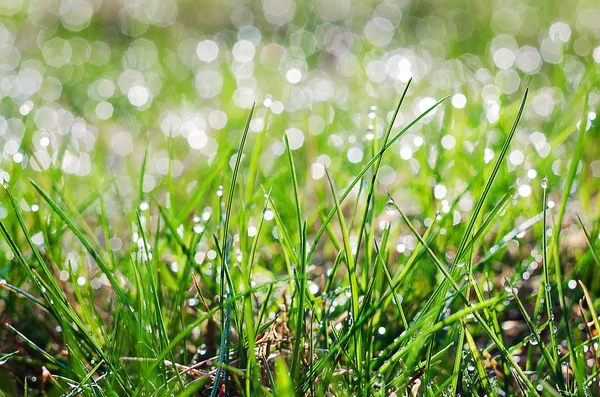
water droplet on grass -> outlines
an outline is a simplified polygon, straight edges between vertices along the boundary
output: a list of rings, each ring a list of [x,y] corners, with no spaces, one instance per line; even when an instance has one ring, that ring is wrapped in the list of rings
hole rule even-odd
[[[391,214],[393,214],[395,211],[395,206],[393,201],[392,200],[388,200],[390,201],[387,201],[385,207],[386,213]]]

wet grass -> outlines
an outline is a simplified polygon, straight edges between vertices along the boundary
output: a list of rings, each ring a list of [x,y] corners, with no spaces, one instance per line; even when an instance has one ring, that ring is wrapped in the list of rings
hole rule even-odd
[[[18,267],[9,273],[16,282],[3,281],[10,303],[4,310],[23,305],[60,331],[40,346],[39,339],[49,328],[27,335],[27,324],[17,317],[9,327],[17,350],[2,357],[14,367],[43,367],[41,390],[50,394],[130,395],[255,394],[336,394],[387,395],[391,391],[424,395],[453,395],[466,393],[546,395],[590,395],[597,388],[596,317],[592,299],[582,283],[592,322],[582,310],[580,318],[569,315],[577,301],[565,295],[562,259],[560,232],[530,234],[530,239],[541,241],[540,283],[520,278],[519,263],[508,274],[505,270],[506,245],[520,238],[525,230],[488,248],[498,237],[489,238],[490,227],[512,215],[519,199],[513,192],[502,197],[494,184],[504,168],[511,143],[527,104],[527,90],[491,169],[476,176],[483,188],[469,187],[476,201],[466,226],[456,225],[445,232],[458,244],[455,249],[444,249],[445,236],[438,235],[450,214],[436,213],[423,235],[400,208],[408,199],[387,198],[378,183],[378,172],[388,149],[423,117],[444,105],[442,99],[399,132],[394,133],[393,118],[380,141],[373,140],[372,157],[341,192],[327,170],[330,194],[318,218],[303,215],[303,196],[293,154],[287,139],[286,187],[269,186],[271,193],[249,194],[245,189],[256,184],[246,178],[243,157],[253,110],[249,112],[227,189],[220,186],[208,201],[216,201],[209,219],[193,218],[193,208],[180,212],[183,206],[140,194],[142,204],[128,212],[133,235],[131,248],[119,256],[110,250],[110,223],[102,196],[89,203],[102,211],[79,209],[54,182],[45,189],[35,182],[19,190],[37,191],[41,204],[35,218],[27,220],[10,183],[4,184],[12,213],[0,226]],[[410,257],[403,260],[392,252],[389,241],[403,222],[417,242]],[[544,176],[540,184],[542,231],[549,230],[552,217],[548,210],[548,180]],[[598,261],[593,237],[579,218],[590,248],[588,261]],[[201,241],[213,249],[210,261],[195,257]],[[262,213],[256,233],[244,233],[257,208]],[[581,157],[586,137],[582,122],[573,164]],[[577,179],[576,165],[572,165],[563,183],[567,192]],[[519,317],[513,320],[526,326],[515,332],[506,324],[516,309]],[[569,202],[565,197],[559,204],[557,222],[561,222]],[[33,242],[32,230],[41,229],[44,243]],[[81,257],[65,258],[65,243]],[[290,197],[289,203],[273,200],[274,193]],[[382,206],[386,221],[375,227]],[[410,81],[396,108],[397,114],[409,89]],[[271,237],[264,226],[275,219]],[[328,270],[315,277],[315,264]],[[497,287],[501,274],[507,274],[503,287]],[[540,217],[527,225],[534,231]],[[72,267],[72,260],[81,261],[82,266]],[[192,284],[192,272],[199,276]]]
[[[580,79],[571,79],[567,59],[522,77],[517,91],[489,100],[479,94],[494,81],[463,83],[467,106],[453,104],[455,89],[434,89],[417,78],[385,88],[376,99],[370,82],[348,83],[346,101],[320,103],[296,113],[275,111],[271,96],[249,106],[213,102],[202,117],[224,108],[226,127],[207,129],[217,145],[213,153],[191,151],[192,139],[161,128],[165,119],[147,115],[167,103],[186,103],[185,75],[147,110],[133,109],[130,103],[115,103],[113,119],[100,124],[91,155],[92,170],[84,175],[68,173],[68,159],[84,144],[75,137],[53,138],[48,162],[36,147],[39,119],[23,113],[23,162],[6,155],[5,182],[0,197],[0,261],[0,394],[64,396],[391,396],[590,396],[600,394],[597,302],[600,294],[598,178],[600,174],[598,64],[582,55]],[[227,65],[218,65],[226,80],[221,96],[234,95],[235,79]],[[551,90],[557,108],[543,116],[539,108]],[[126,134],[132,141],[132,153],[119,155],[123,142],[112,138]],[[62,96],[77,104],[76,86],[66,86]],[[259,69],[257,78],[267,81],[273,77]],[[358,161],[350,148],[361,149]]]

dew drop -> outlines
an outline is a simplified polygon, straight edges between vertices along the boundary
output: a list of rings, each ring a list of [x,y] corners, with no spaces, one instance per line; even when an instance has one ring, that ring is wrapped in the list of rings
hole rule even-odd
[[[376,113],[377,107],[375,106],[371,106],[369,110],[368,115],[369,119],[374,119],[376,117]]]
[[[387,201],[385,207],[386,213],[391,214],[392,214],[395,212],[395,208],[394,203],[392,200],[388,200],[390,201]]]
[[[534,346],[538,344],[538,341],[534,334],[532,333],[529,338],[530,344]]]
[[[541,182],[541,186],[543,189],[547,189],[548,187],[548,181],[547,177],[543,177],[545,178],[542,178]]]
[[[219,185],[218,189],[217,190],[217,196],[221,197],[223,196],[223,192],[224,190],[223,185]]]

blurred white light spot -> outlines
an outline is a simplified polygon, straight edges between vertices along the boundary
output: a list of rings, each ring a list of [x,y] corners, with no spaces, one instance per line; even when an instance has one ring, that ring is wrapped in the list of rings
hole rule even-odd
[[[196,53],[199,59],[204,62],[210,62],[214,61],[217,57],[219,53],[219,48],[216,42],[209,40],[204,40],[199,42],[196,48]]]
[[[115,85],[111,80],[105,79],[103,79],[97,82],[97,91],[100,96],[104,98],[109,98],[113,96],[115,92]]]
[[[89,25],[94,10],[92,1],[86,0],[73,0],[62,2],[59,12],[63,25],[68,29],[74,31],[80,31]]]
[[[375,46],[382,47],[390,43],[392,39],[394,32],[394,27],[388,19],[381,18],[379,17],[375,17],[367,23],[364,30],[364,34],[368,41]]]
[[[302,131],[296,128],[290,128],[286,130],[286,134],[288,139],[289,145],[291,150],[296,150],[303,146],[304,140],[304,135]]]
[[[536,96],[533,101],[533,108],[535,112],[541,116],[549,116],[554,109],[555,103],[553,98],[550,94],[546,93],[541,94]]]
[[[112,116],[114,110],[112,104],[108,102],[101,102],[96,105],[95,111],[97,116],[97,117],[103,120],[107,120],[108,119]]]
[[[456,143],[456,139],[451,135],[446,135],[442,138],[441,143],[443,148],[447,150],[453,149],[455,147]]]
[[[317,0],[316,5],[320,17],[329,21],[336,21],[345,17],[349,11],[351,3],[350,0]]]
[[[600,63],[600,46],[599,46],[595,48],[593,52],[593,58],[596,63]]]
[[[20,106],[19,111],[20,114],[26,116],[24,115],[28,115],[32,109],[32,106],[29,105],[29,102],[31,101],[27,101],[27,102]]]
[[[227,114],[224,112],[220,110],[215,110],[210,113],[208,120],[211,127],[218,130],[224,128],[227,123],[228,119]]]
[[[286,74],[286,78],[290,83],[295,84],[299,83],[301,81],[302,77],[302,73],[299,69],[295,68],[292,68],[288,70]]]
[[[466,105],[467,100],[466,96],[461,93],[456,93],[458,94],[453,95],[451,100],[452,106],[458,109],[463,109]]]
[[[353,147],[348,150],[347,154],[347,158],[350,162],[355,164],[360,162],[363,158],[363,150],[358,147]]]
[[[533,179],[536,178],[537,174],[537,171],[535,169],[531,169],[527,171],[527,175],[529,179]]]
[[[562,59],[563,54],[562,53],[561,42],[557,40],[556,41],[550,38],[547,38],[542,41],[540,49],[541,54],[545,61],[552,64],[558,64]]]
[[[208,69],[204,69],[198,71],[195,78],[195,86],[197,91],[199,95],[205,98],[210,98],[214,97],[220,93],[223,85],[223,79],[222,75],[218,72],[213,70]]]
[[[252,42],[245,40],[240,40],[233,46],[232,53],[236,61],[242,63],[246,63],[251,62],[255,54],[255,48]]]
[[[144,106],[148,102],[149,98],[149,93],[148,89],[143,86],[136,85],[130,88],[128,92],[128,98],[131,104],[138,107]]]
[[[495,82],[498,88],[502,93],[507,94],[511,94],[517,91],[519,87],[520,83],[520,78],[517,72],[511,69],[507,69],[499,72],[496,77]]]
[[[541,57],[537,49],[533,47],[529,46],[523,46],[517,50],[516,59],[516,64],[518,68],[522,71],[526,73],[532,73],[536,72],[539,68],[541,64]]]
[[[269,22],[276,25],[284,25],[292,20],[295,12],[296,7],[296,3],[292,0],[263,0],[262,2],[264,15]],[[251,11],[249,15],[252,15]]]
[[[283,112],[284,108],[284,106],[282,102],[280,101],[274,101],[271,107],[273,114],[280,114]]]
[[[508,69],[514,64],[515,60],[515,56],[512,50],[505,48],[500,48],[496,50],[493,56],[493,59],[496,66],[501,69]]]
[[[522,151],[518,150],[515,150],[511,152],[509,156],[509,160],[512,164],[517,165],[519,165],[523,163],[524,159],[524,155]]]
[[[384,81],[387,76],[387,71],[386,64],[378,60],[375,60],[368,63],[366,68],[366,72],[369,79],[374,82],[378,83]]]
[[[311,175],[313,179],[318,180],[316,179],[321,179],[325,174],[325,167],[323,164],[316,162],[318,163],[313,163],[311,166]]]
[[[550,28],[549,35],[551,39],[561,41],[565,43],[569,41],[571,34],[571,30],[568,24],[561,22],[555,22]]]
[[[442,184],[437,184],[434,188],[434,197],[437,199],[443,199],[445,196],[446,198],[447,191],[446,187]]]
[[[133,142],[130,134],[126,132],[117,132],[111,139],[111,148],[117,155],[125,157],[133,151]]]
[[[31,237],[32,241],[35,245],[43,245],[44,243],[44,237],[42,233],[43,232],[38,232]]]
[[[572,290],[576,288],[577,287],[577,283],[576,281],[572,279],[573,280],[569,280],[568,285],[569,289],[573,289]]]
[[[518,188],[518,192],[520,196],[524,197],[528,197],[531,195],[532,191],[531,186],[527,184],[523,184]]]
[[[411,148],[407,146],[403,146],[400,150],[400,157],[405,160],[409,160],[412,156],[413,152]]]
[[[418,108],[420,112],[421,113],[422,113],[426,111],[433,106],[436,102],[434,98],[430,97],[424,97],[419,101]]]
[[[206,146],[208,139],[204,131],[200,130],[194,127],[189,133],[188,138],[188,143],[192,149],[200,150]]]
[[[61,38],[53,38],[44,44],[42,51],[44,58],[49,65],[56,67],[61,67],[69,63],[71,59],[72,53],[72,49],[69,43],[65,40]]]
[[[484,161],[486,164],[490,162],[494,157],[494,151],[489,148],[485,148],[484,153]]]

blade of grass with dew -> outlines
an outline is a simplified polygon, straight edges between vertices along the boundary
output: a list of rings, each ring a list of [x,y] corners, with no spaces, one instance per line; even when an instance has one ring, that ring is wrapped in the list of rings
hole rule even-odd
[[[271,110],[269,107],[263,119],[263,127],[257,135],[254,145],[248,169],[248,180],[246,190],[246,203],[249,204],[251,203],[254,192],[254,186],[257,180],[258,176],[258,169],[260,157],[262,153],[262,149],[263,143],[270,120],[271,114]]]
[[[147,279],[144,285],[149,286],[149,291],[154,304],[155,325],[158,329],[159,339],[159,348],[162,349],[169,345],[169,341],[162,313],[162,309],[159,298],[158,287],[154,275],[155,271],[156,271],[152,265],[151,255],[145,235],[144,228],[139,212],[136,209],[136,214],[139,231],[141,239],[142,239],[144,256],[142,257],[141,261],[146,263],[146,273]],[[181,387],[183,387],[183,382],[180,376],[177,377]],[[175,356],[171,351],[171,361],[175,363]],[[167,377],[165,372],[163,380],[166,381]]]
[[[143,186],[146,173],[146,169],[148,154],[149,142],[149,138],[150,137],[146,136],[144,148],[144,153],[141,168],[138,184],[138,199],[140,205],[144,200],[145,196]]]
[[[71,230],[90,254],[107,278],[119,299],[125,305],[130,306],[129,300],[112,273],[99,254],[92,246],[82,233],[55,201],[48,196],[42,188],[33,181],[29,181],[51,207],[58,216],[68,225]]]
[[[580,279],[578,282],[583,291],[585,299],[589,308],[593,323],[596,330],[600,330],[600,321],[598,317],[597,313],[594,307],[594,303],[592,298],[591,297],[587,288]]]
[[[28,292],[22,289],[8,283],[4,280],[0,280],[0,286],[13,291],[23,296],[41,307],[46,311],[49,311],[48,307],[45,305],[46,304]]]
[[[488,396],[495,396],[498,394],[493,391],[490,383],[480,355],[479,353],[479,349],[468,328],[465,322],[461,321],[462,326],[470,349],[472,354],[479,377],[481,381],[481,385],[483,389]]]
[[[549,366],[554,377],[554,379],[560,390],[566,390],[565,387],[564,379],[560,370],[559,362],[548,350],[533,322],[529,316],[521,300],[518,295],[518,290],[512,285],[508,279],[504,282],[506,282],[513,291],[517,305],[533,337],[530,336],[529,342],[534,345],[539,346],[541,352],[546,361]],[[551,338],[551,349],[555,348]],[[553,326],[551,322],[549,326]]]
[[[304,304],[306,285],[306,272],[305,251],[306,245],[305,241],[306,235],[306,229],[302,221],[302,216],[298,192],[298,182],[296,170],[289,143],[287,134],[283,134],[286,147],[288,161],[291,177],[294,196],[295,210],[299,236],[299,248],[298,252],[300,256],[298,263],[298,267],[297,280],[299,288],[297,292],[298,299],[297,300],[298,304],[296,308],[296,320],[294,346],[290,369],[292,374],[298,374],[302,372],[298,371],[301,347],[304,345],[304,330],[306,322]]]
[[[96,372],[104,363],[105,362],[101,360],[94,366],[80,382],[76,387],[71,390],[71,392],[65,397],[70,397],[74,396],[79,393],[80,393],[80,390],[83,391],[83,387],[91,378]]]
[[[438,321],[429,327],[423,327],[424,320],[418,323],[412,323],[410,328],[393,341],[381,354],[376,363],[377,368],[377,373],[384,374],[390,371],[407,352],[420,346],[423,339],[445,327],[451,325],[468,316],[486,308],[495,306],[504,298],[500,296],[488,300],[482,303],[474,304],[452,314]],[[417,338],[414,334],[418,332],[422,333]],[[395,351],[389,359],[388,355]],[[405,346],[403,342],[408,342]]]
[[[527,387],[533,395],[538,395],[538,394],[535,388],[511,355],[508,352],[493,330],[488,326],[485,320],[478,312],[474,312],[473,315],[480,325],[494,342],[504,357],[509,363],[520,379]],[[427,251],[440,271],[442,272],[445,278],[451,285],[461,298],[466,305],[470,305],[464,294],[460,290],[460,288],[450,274],[449,271],[444,264],[440,262],[428,246]],[[409,220],[399,208],[390,195],[390,200],[405,222],[411,228]],[[421,244],[425,245],[425,242],[418,232],[412,228],[411,232],[420,240]]]
[[[562,271],[558,246],[559,248],[560,234],[563,220],[566,210],[567,203],[571,190],[571,188],[576,178],[579,162],[583,155],[585,143],[585,133],[588,117],[588,103],[589,97],[586,93],[584,97],[583,111],[579,127],[579,134],[576,148],[572,158],[562,192],[563,192],[553,233],[549,249],[553,252],[552,256],[557,290],[559,297],[559,301],[562,313],[562,322],[565,328],[567,344],[568,349],[571,354],[571,362],[574,372],[578,368],[577,363],[574,361],[576,357],[573,342],[573,337],[569,320],[569,309],[567,305],[562,283],[563,283]],[[582,376],[577,373],[575,377],[578,382],[578,392],[582,394],[584,385],[580,383]],[[544,235],[546,234],[546,230],[544,230]]]
[[[180,234],[178,233],[177,228],[172,222],[172,218],[165,208],[163,208],[157,201],[156,203],[157,207],[170,233],[171,238],[175,241],[183,253],[187,256],[191,255],[191,250],[183,240]]]
[[[436,108],[448,98],[448,95],[434,104],[414,119],[404,128],[388,141],[387,145],[383,147],[376,155],[372,157],[369,161],[355,177],[340,197],[340,202],[341,204],[350,193],[354,187],[362,178],[365,174],[386,151],[412,127]],[[318,243],[328,224],[332,220],[336,213],[336,208],[332,208],[328,214],[325,220],[315,235],[313,242],[307,256],[307,263],[310,260]]]
[[[379,156],[374,165],[370,184],[368,186],[367,197],[364,206],[364,210],[358,226],[356,230],[356,234],[358,238],[356,251],[354,261],[354,263],[358,263],[363,234],[366,233],[365,227],[367,225],[369,214],[372,210],[371,204],[374,202],[375,187],[377,180],[378,173],[380,168],[383,156]],[[412,81],[412,77],[407,83],[395,109],[382,140],[382,147],[386,147],[387,143],[401,106],[406,96]],[[365,282],[368,278],[368,271],[366,267],[363,270]],[[373,145],[376,145],[377,141],[376,136],[373,139]],[[367,264],[369,261],[367,255]]]
[[[395,304],[399,314],[401,323],[405,330],[409,327],[402,305],[394,289],[394,283],[392,279],[391,275],[387,266],[383,260],[382,256],[378,246],[376,240],[373,240],[375,252],[375,258],[380,264],[384,270],[385,279],[388,287],[391,291],[392,300]],[[385,246],[385,242],[382,242],[382,245]],[[385,304],[382,311],[385,311]],[[388,236],[389,234],[389,226],[388,228]]]
[[[21,214],[21,210],[14,196],[10,187],[6,183],[5,190],[9,199],[19,225],[21,230],[25,236],[27,242],[34,255],[36,261],[41,269],[43,274],[45,277],[46,287],[50,289],[48,292],[52,297],[52,299],[60,299],[61,301],[66,303],[66,299],[63,295],[56,281],[54,276],[42,257],[39,251],[34,244],[30,233]]]
[[[542,263],[544,274],[542,286],[543,284],[546,307],[546,314],[550,323],[549,330],[552,353],[553,363],[556,364],[559,362],[558,353],[558,347],[555,327],[554,324],[554,315],[552,307],[551,285],[550,280],[550,274],[547,257],[548,252],[547,237],[546,231],[547,229],[547,218],[548,198],[547,183],[544,178],[542,181],[543,199],[542,197],[543,212],[542,247]],[[564,389],[564,381],[558,384],[563,391]]]
[[[225,291],[225,277],[226,269],[229,265],[227,261],[227,257],[229,225],[230,221],[234,195],[237,178],[239,172],[242,156],[250,125],[255,108],[255,104],[253,104],[249,114],[247,120],[242,136],[234,167],[227,200],[223,229],[223,238],[221,245],[223,250],[220,261],[221,269],[221,302],[225,301],[226,296]],[[221,314],[222,318],[221,320],[224,325],[222,332],[222,338],[221,349],[225,348],[227,350],[220,352],[218,364],[227,364],[229,356],[229,344],[230,332],[229,328],[231,307],[228,305],[225,310],[227,312]],[[211,397],[215,397],[220,379],[221,370],[219,367],[211,394]],[[233,289],[229,293],[236,293]],[[240,328],[239,332],[244,332]]]
[[[600,265],[600,256],[597,251],[587,230],[579,215],[577,213],[577,217],[581,227],[585,235],[586,241],[587,243],[593,258],[595,262],[599,267]]]
[[[33,241],[21,215],[17,204],[8,186],[5,187],[13,205],[16,217],[31,249],[38,262],[48,276],[48,282],[45,282],[33,273],[33,272],[2,222],[0,224],[2,231],[14,254],[19,260],[24,268],[29,272],[31,280],[35,283],[43,294],[55,318],[60,322],[66,322],[67,318],[77,326],[79,335],[83,335],[83,338],[96,353],[110,365],[111,363],[96,340],[88,333],[84,324],[69,304],[62,293],[50,271],[46,265]],[[121,367],[118,364],[117,367],[110,367],[116,374],[117,379],[125,389],[126,393],[131,387],[128,377],[122,377],[123,372]]]
[[[450,395],[454,397],[457,395],[458,388],[458,384],[460,377],[460,371],[463,357],[463,353],[465,353],[464,346],[464,342],[466,335],[466,324],[463,322],[461,322],[461,326],[457,330],[459,334],[458,338],[457,349],[453,371],[456,376],[452,381],[450,387]],[[467,269],[468,279],[469,285],[473,280],[472,266],[473,254],[473,250],[470,250],[470,255],[469,259],[467,263],[468,267]],[[471,288],[468,286],[466,290],[466,295],[467,301],[470,301],[471,295]]]
[[[348,269],[348,273],[351,290],[351,309],[353,318],[353,322],[357,321],[359,313],[359,302],[358,298],[359,292],[356,269],[353,253],[351,247],[349,235],[341,208],[336,194],[334,185],[328,170],[326,170],[326,174],[337,213],[340,225],[345,254],[344,255]],[[354,355],[359,373],[362,367],[361,333],[359,329],[356,336],[354,339],[355,350]]]
[[[459,262],[466,251],[469,238],[485,202],[502,164],[508,152],[511,143],[516,132],[517,127],[522,115],[526,102],[528,96],[529,88],[527,87],[524,94],[516,116],[512,125],[512,126],[495,163],[491,173],[486,182],[484,189],[475,206],[467,227],[458,246],[456,255],[453,261],[452,268]]]
[[[259,314],[259,321],[254,325],[254,315],[252,305],[252,296],[249,292],[245,295],[244,302],[245,324],[247,337],[248,349],[248,357],[246,365],[246,386],[245,390],[247,395],[251,395],[251,387],[258,387],[258,379],[251,374],[258,374],[260,370],[255,352],[256,333],[260,324],[261,319]],[[267,209],[270,198],[270,190],[266,195],[261,217],[251,246],[247,261],[243,269],[244,291],[249,291],[250,291],[252,283],[251,277],[252,277],[255,256],[263,225],[265,213]]]
[[[109,262],[113,272],[116,271],[116,263],[114,251],[112,248],[111,243],[110,230],[108,218],[107,216],[105,202],[102,194],[99,195],[100,215],[100,223],[102,227],[105,243],[105,250],[108,254],[109,258]]]
[[[455,273],[459,263],[461,263],[462,257],[466,251],[471,233],[476,224],[481,211],[502,164],[507,154],[512,140],[516,132],[516,129],[522,115],[530,88],[526,88],[518,111],[508,135],[504,143],[500,153],[496,161],[482,193],[477,202],[466,229],[457,248],[456,254],[450,268],[450,274]],[[448,280],[444,279],[426,306],[426,310],[421,312],[425,313],[434,302],[444,297],[448,289]],[[454,276],[451,278],[454,280]]]
[[[26,343],[34,350],[43,356],[49,362],[58,367],[63,369],[68,373],[72,373],[71,369],[63,363],[59,361],[53,356],[44,350],[11,325],[6,323],[6,327],[16,334]]]
[[[175,220],[176,220],[175,224],[181,224],[185,218],[189,215],[203,197],[205,192],[216,178],[223,172],[223,168],[227,165],[229,160],[235,149],[235,145],[232,145],[226,152],[226,154],[222,156],[216,164],[212,165],[207,175],[203,178],[201,183],[195,188],[194,192],[189,195],[185,204],[177,213]]]

